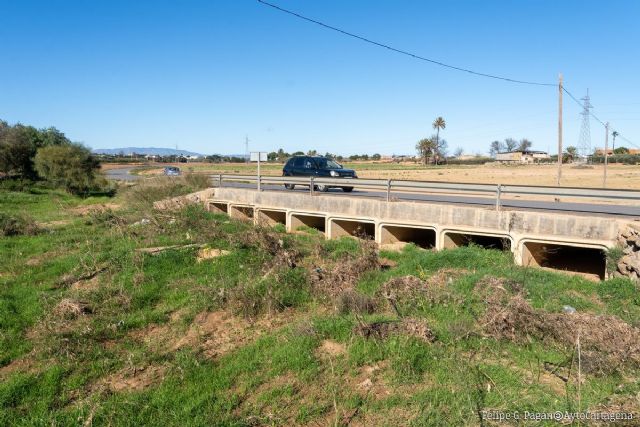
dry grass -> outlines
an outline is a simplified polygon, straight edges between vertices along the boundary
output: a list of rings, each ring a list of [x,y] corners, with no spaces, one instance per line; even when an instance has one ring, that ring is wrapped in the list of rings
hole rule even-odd
[[[586,372],[605,374],[622,371],[626,368],[637,368],[640,364],[640,329],[632,326],[615,316],[586,313],[552,313],[536,309],[524,298],[522,286],[514,282],[491,278],[480,282],[477,289],[487,304],[487,309],[480,322],[485,333],[492,337],[527,344],[532,338],[558,344],[573,351],[579,341],[582,351],[582,369]]]

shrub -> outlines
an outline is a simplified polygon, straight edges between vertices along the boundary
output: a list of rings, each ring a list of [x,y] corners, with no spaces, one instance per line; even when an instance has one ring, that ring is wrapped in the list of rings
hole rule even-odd
[[[76,194],[87,193],[88,191],[96,188],[96,171],[99,166],[99,162],[92,156],[90,151],[86,147],[76,144],[67,144],[69,145],[49,146],[38,149],[35,159],[35,168],[40,176],[56,185],[64,188],[71,193]]]
[[[31,217],[24,215],[11,215],[3,213],[0,213],[0,235],[5,236],[32,235],[36,234],[39,230],[37,225]]]
[[[185,175],[184,176],[184,181],[187,186],[192,188],[194,192],[195,191],[205,189],[211,187],[211,180],[209,175],[203,174],[196,174],[190,173]]]

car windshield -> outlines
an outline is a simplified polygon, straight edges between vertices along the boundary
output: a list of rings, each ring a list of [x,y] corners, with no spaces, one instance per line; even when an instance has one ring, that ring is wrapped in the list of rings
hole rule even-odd
[[[330,159],[324,158],[318,158],[320,159],[315,159],[317,164],[318,168],[323,169],[341,169],[342,167],[340,164]]]

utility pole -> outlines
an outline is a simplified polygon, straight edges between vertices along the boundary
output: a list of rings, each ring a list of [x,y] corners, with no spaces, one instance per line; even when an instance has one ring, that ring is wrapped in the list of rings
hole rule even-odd
[[[608,141],[609,127],[609,123],[608,121],[605,125],[605,132],[606,130],[605,139],[604,160],[604,166],[603,183],[603,187],[606,188],[607,175],[608,155]]]
[[[557,182],[557,186],[561,185],[562,170],[562,166],[563,134],[563,120],[562,116],[563,108],[563,78],[562,74],[559,74],[559,83],[558,87],[559,91],[558,128],[558,159]]]

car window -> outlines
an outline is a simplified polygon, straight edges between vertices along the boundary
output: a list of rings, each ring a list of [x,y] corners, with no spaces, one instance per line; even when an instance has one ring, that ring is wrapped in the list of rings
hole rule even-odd
[[[314,169],[315,167],[313,160],[310,158],[305,158],[304,161],[304,166],[302,166],[306,169]]]
[[[290,158],[287,162],[285,166],[286,167],[293,167],[295,158]]]
[[[319,168],[324,169],[341,169],[342,167],[340,164],[330,159],[324,158],[319,158],[315,160]]]
[[[294,159],[296,160],[295,161],[294,166],[297,168],[303,168],[304,166],[304,157],[298,157]]]

